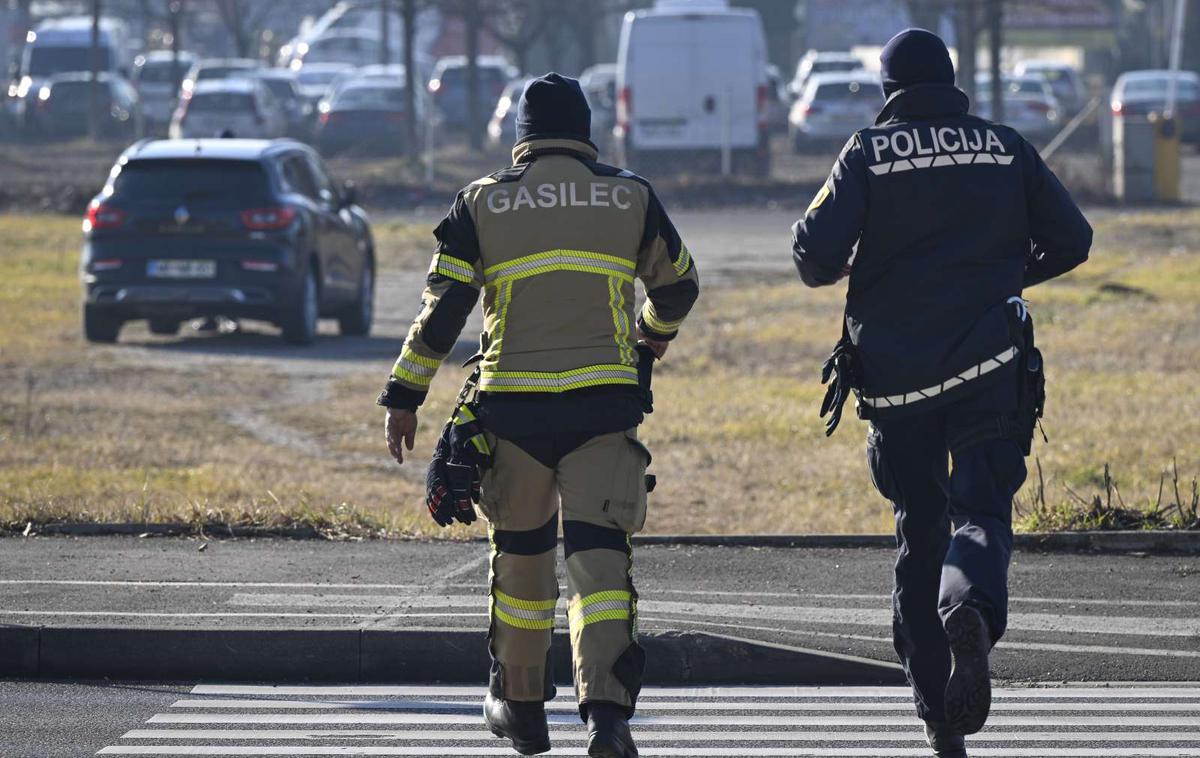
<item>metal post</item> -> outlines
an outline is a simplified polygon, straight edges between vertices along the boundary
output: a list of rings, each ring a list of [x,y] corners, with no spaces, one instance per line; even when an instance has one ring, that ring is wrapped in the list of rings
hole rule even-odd
[[[1005,90],[1002,79],[1001,58],[1003,42],[1003,6],[1001,0],[988,0],[989,51],[991,80],[990,84],[992,104],[991,120],[1000,124],[1005,120],[1004,95]]]
[[[406,135],[405,149],[411,160],[419,154],[417,142],[418,137],[417,120],[417,76],[414,45],[415,41],[416,0],[402,0],[403,42],[402,54],[405,71],[405,113]],[[426,118],[427,122],[429,118],[428,112]]]
[[[100,30],[101,0],[92,0],[92,9],[90,49],[90,72],[88,94],[88,134],[94,140],[100,136],[99,91],[100,47]]]
[[[1186,19],[1187,0],[1176,0],[1175,7],[1174,24],[1172,32],[1169,67],[1171,75],[1168,81],[1167,99],[1164,117],[1168,119],[1174,119],[1177,96],[1177,81],[1181,63],[1184,30]]]
[[[390,47],[390,37],[389,0],[379,0],[381,40],[380,53],[380,63],[386,65],[391,62]]]
[[[721,97],[721,174],[727,176],[732,173],[732,129],[731,94],[727,88]]]

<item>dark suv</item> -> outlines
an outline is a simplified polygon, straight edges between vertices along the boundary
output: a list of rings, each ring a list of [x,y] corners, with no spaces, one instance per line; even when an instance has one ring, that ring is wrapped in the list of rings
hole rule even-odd
[[[118,159],[103,190],[88,206],[81,263],[84,333],[89,342],[114,342],[124,322],[145,317],[153,334],[174,334],[187,318],[220,316],[268,321],[281,327],[286,341],[306,345],[314,340],[319,317],[337,318],[342,335],[368,335],[373,317],[375,266],[373,242],[366,214],[356,203],[352,184],[336,188],[317,154],[310,147],[291,140],[202,139],[145,141],[128,148]]]

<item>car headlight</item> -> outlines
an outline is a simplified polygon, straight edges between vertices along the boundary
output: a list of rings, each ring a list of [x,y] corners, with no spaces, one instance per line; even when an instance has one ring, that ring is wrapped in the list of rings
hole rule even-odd
[[[16,94],[17,98],[25,98],[28,94],[33,84],[31,77],[25,75],[21,80],[18,86]]]

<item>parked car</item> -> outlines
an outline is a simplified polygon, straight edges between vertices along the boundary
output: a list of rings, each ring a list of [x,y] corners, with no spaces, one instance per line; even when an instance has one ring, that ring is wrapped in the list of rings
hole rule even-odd
[[[794,151],[799,153],[815,147],[827,148],[832,145],[844,143],[850,134],[872,124],[884,102],[878,75],[864,71],[855,71],[846,73],[829,73],[815,74],[809,77],[804,91],[789,112],[789,135]]]
[[[524,78],[514,80],[507,85],[501,95],[488,125],[488,146],[499,149],[512,146],[516,139],[516,131],[515,124],[518,102],[529,80]],[[596,128],[595,108],[593,107],[592,135],[594,143],[597,137]]]
[[[621,163],[639,169],[654,164],[687,162],[687,166],[699,169],[719,167],[726,147],[730,150],[734,170],[763,175],[769,172],[769,144],[767,130],[767,51],[762,21],[756,10],[715,4],[664,4],[651,9],[635,11],[625,16],[619,40],[617,125],[613,131]]]
[[[604,63],[591,66],[583,71],[579,80],[591,108],[591,125],[592,141],[604,150],[611,140],[616,117],[616,85],[617,67],[615,63]],[[520,90],[515,94],[519,98]]]
[[[355,66],[362,66],[380,62],[382,52],[382,39],[378,32],[363,30],[332,32],[308,42],[303,53],[294,56],[289,67],[298,71],[305,65],[313,63],[343,63]]]
[[[225,79],[237,76],[250,74],[262,68],[261,62],[253,59],[238,59],[206,59],[195,62],[182,83],[180,95],[185,96],[201,81]]]
[[[367,80],[356,80],[342,87],[329,99],[320,103],[316,141],[322,155],[331,156],[351,148],[363,151],[390,153],[399,153],[405,149],[406,109],[405,88],[392,83]]]
[[[1069,117],[1079,112],[1087,105],[1089,98],[1087,88],[1078,71],[1071,65],[1055,61],[1045,60],[1027,60],[1018,63],[1014,68],[1014,75],[1019,76],[1039,76],[1049,84],[1064,116]]]
[[[46,80],[39,90],[27,119],[27,126],[32,134],[42,138],[59,139],[84,136],[88,134],[91,79],[89,73],[69,73],[55,75]],[[131,141],[139,136],[141,131],[141,119],[137,92],[125,78],[103,71],[96,78],[99,86],[97,108],[101,117],[99,135],[103,138]]]
[[[864,69],[862,59],[848,52],[841,52],[809,50],[798,62],[794,76],[788,87],[788,91],[792,98],[798,98],[804,93],[809,77],[816,74],[827,73],[847,73]]]
[[[438,60],[427,87],[435,112],[444,128],[465,131],[468,127],[467,67],[465,56],[448,56]],[[518,76],[516,69],[500,56],[480,56],[477,60],[479,84],[477,111],[480,122],[471,128],[486,129],[487,121],[507,83]]]
[[[787,90],[782,81],[782,74],[777,66],[771,64],[767,66],[765,75],[766,79],[767,113],[766,117],[768,130],[773,133],[780,133],[787,130],[790,107],[790,99],[787,94]]]
[[[346,77],[356,70],[354,66],[344,63],[308,63],[296,71],[297,81],[302,93],[314,107],[328,94],[331,85],[341,77]]]
[[[276,101],[283,109],[286,119],[286,136],[306,141],[312,134],[315,116],[315,107],[301,92],[295,72],[287,69],[272,68],[259,70],[254,76],[264,83]]]
[[[177,62],[171,51],[153,51],[135,58],[131,81],[137,91],[140,98],[143,117],[147,128],[166,127],[178,103],[179,94],[184,78],[195,62],[195,56],[189,52],[181,51]]]
[[[1023,91],[1015,87],[1005,88],[1003,123],[1015,129],[1028,139],[1036,141],[1051,139],[1057,133],[1061,117],[1057,111],[1058,105],[1051,94],[1040,91]],[[975,113],[982,118],[995,121],[991,88],[979,88],[976,93]]]
[[[1061,105],[1058,101],[1050,84],[1044,79],[1039,76],[1027,75],[1007,75],[1002,77],[1002,86],[1007,93],[1043,97],[1049,102],[1053,102],[1057,110],[1061,110]],[[990,90],[991,82],[991,74],[986,72],[976,75],[976,91]]]
[[[356,203],[351,185],[336,186],[314,150],[295,140],[165,140],[137,142],[119,157],[102,191],[89,204],[83,228],[85,236],[81,262],[84,335],[92,342],[115,342],[124,322],[147,318],[152,333],[174,335],[183,321],[199,317],[262,320],[281,326],[285,340],[303,345],[314,341],[319,318],[337,318],[341,334],[364,335],[370,332],[373,314],[375,271],[374,247],[367,216]]]
[[[1171,72],[1166,70],[1142,70],[1126,72],[1117,77],[1111,96],[1110,105],[1113,118],[1145,117],[1151,112],[1164,110],[1167,103]],[[1189,142],[1200,142],[1200,76],[1190,71],[1175,72],[1176,92],[1176,113],[1180,116],[1183,126],[1183,138]]]
[[[170,133],[172,139],[196,138],[224,136],[266,139],[282,137],[287,129],[287,121],[283,110],[264,84],[253,77],[198,82],[190,92],[185,93],[172,121]]]

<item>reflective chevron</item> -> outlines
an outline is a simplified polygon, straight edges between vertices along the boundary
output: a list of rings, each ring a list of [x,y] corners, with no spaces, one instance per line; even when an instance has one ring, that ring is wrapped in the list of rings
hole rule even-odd
[[[952,166],[985,164],[1000,165],[1010,165],[1013,161],[1015,156],[982,152],[980,153],[965,153],[946,155],[918,157],[874,164],[869,166],[870,170],[877,175],[883,175],[918,169],[948,167]]]
[[[507,746],[491,737],[479,722],[483,687],[399,685],[284,686],[199,684],[167,712],[153,716],[145,728],[131,730],[97,755],[348,756],[480,756],[513,754]],[[912,709],[910,692],[902,688],[772,687],[645,688],[634,724],[642,756],[764,756],[886,758],[930,755]],[[985,731],[970,739],[970,755],[1021,758],[1147,756],[1200,757],[1200,687],[1098,686],[997,689],[992,719]],[[548,705],[554,750],[547,755],[584,756],[584,731],[568,692]]]

